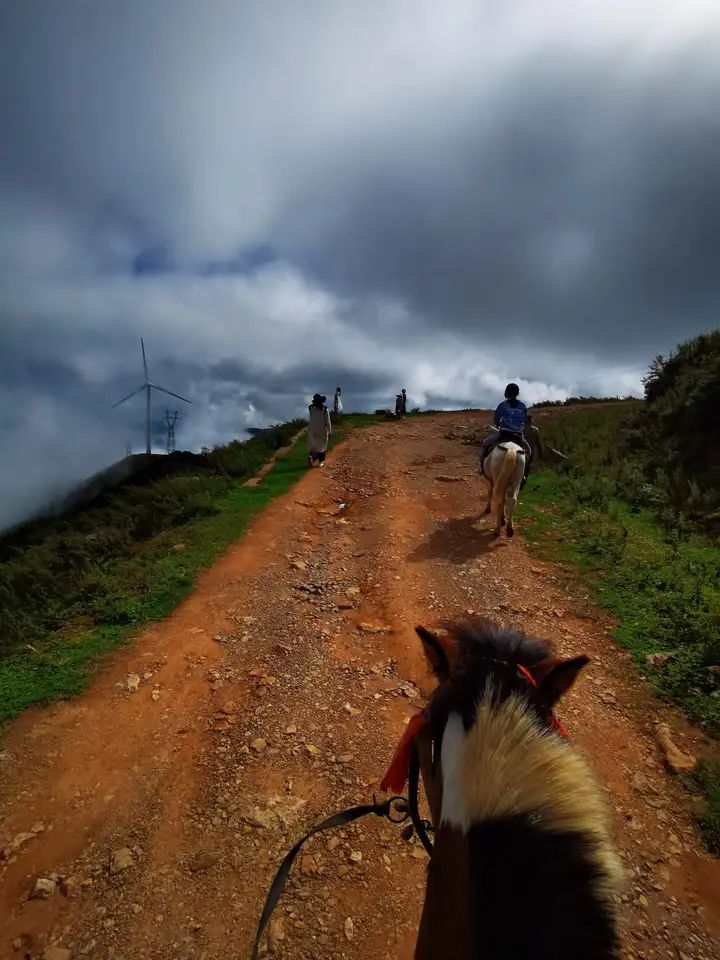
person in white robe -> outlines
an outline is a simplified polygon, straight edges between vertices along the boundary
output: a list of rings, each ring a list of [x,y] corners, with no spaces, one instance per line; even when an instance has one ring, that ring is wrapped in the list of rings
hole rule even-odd
[[[310,467],[317,461],[320,467],[324,466],[328,443],[332,433],[332,428],[329,410],[326,405],[326,396],[315,394],[309,408],[309,421],[307,434],[308,442],[308,463]]]
[[[343,406],[341,396],[342,392],[341,387],[337,386],[335,393],[333,407],[333,413],[337,416],[341,414],[343,410]]]

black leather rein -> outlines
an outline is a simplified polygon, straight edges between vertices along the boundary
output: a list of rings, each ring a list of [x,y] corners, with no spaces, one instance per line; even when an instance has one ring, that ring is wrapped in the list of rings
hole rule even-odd
[[[335,827],[343,826],[361,818],[372,814],[385,818],[396,824],[404,824],[409,818],[411,822],[402,834],[408,840],[414,829],[428,854],[432,854],[432,843],[428,835],[432,830],[431,824],[420,817],[418,803],[420,766],[417,751],[413,749],[411,757],[408,786],[408,797],[393,796],[382,802],[376,801],[374,797],[372,803],[349,808],[334,814],[314,826],[300,839],[294,844],[281,863],[273,879],[260,919],[250,960],[257,960],[262,936],[282,895],[294,861],[307,840],[316,834]]]

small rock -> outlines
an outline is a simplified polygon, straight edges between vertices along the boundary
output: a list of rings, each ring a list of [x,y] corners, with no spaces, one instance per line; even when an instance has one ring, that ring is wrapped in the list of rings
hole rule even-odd
[[[354,937],[354,924],[352,918],[348,917],[344,922],[344,932],[345,936],[348,941],[352,941]]]
[[[267,945],[270,953],[275,953],[279,950],[280,944],[285,938],[284,925],[284,921],[282,917],[276,916],[269,922],[267,937]]]
[[[183,543],[178,543],[173,545],[172,549],[177,552],[185,551],[186,547],[187,546]]]
[[[398,688],[403,696],[412,700],[419,698],[420,694],[419,690],[410,682],[405,682],[405,681],[400,684]]]
[[[257,753],[261,753],[265,750],[267,746],[267,741],[263,738],[257,738],[252,741],[250,745],[253,751]]]
[[[335,836],[331,836],[328,840],[326,844],[326,849],[330,852],[332,852],[339,846],[340,842],[339,838]]]
[[[59,887],[62,894],[69,899],[74,899],[79,896],[83,883],[82,878],[76,875],[72,875],[63,879],[60,883]]]
[[[307,753],[311,756],[317,756],[320,752],[318,748],[314,744],[310,743],[306,743],[304,746]]]
[[[211,868],[216,864],[218,859],[215,855],[208,852],[200,852],[193,857],[189,864],[189,868],[191,872],[196,873],[205,871]]]
[[[342,754],[337,757],[337,762],[343,765],[351,763],[353,759],[353,754]]]
[[[669,725],[665,723],[657,723],[655,730],[657,740],[663,752],[666,765],[672,773],[677,774],[691,772],[694,768],[696,764],[696,758],[690,755],[685,753],[673,742]]]
[[[48,899],[55,895],[57,884],[55,880],[43,877],[36,880],[35,884],[30,896],[31,899]]]
[[[160,698],[160,694],[161,695],[159,690],[156,689],[152,691],[151,698],[153,702],[157,702]]]
[[[370,634],[378,634],[391,632],[391,628],[389,626],[379,625],[375,625],[364,622],[358,623],[358,629],[362,632]]]
[[[131,673],[126,676],[125,685],[128,692],[133,693],[137,692],[140,682],[140,676],[135,673]]]
[[[645,657],[645,662],[650,666],[654,668],[658,668],[662,667],[672,658],[676,655],[675,651],[669,651],[665,652],[657,652],[649,654]]]
[[[0,847],[0,862],[7,860],[23,846],[29,841],[34,839],[36,835],[35,831],[26,831],[18,834],[8,843],[4,847]]]
[[[315,876],[319,873],[319,869],[316,859],[311,855],[305,855],[300,862],[300,872],[303,877],[311,877]]]
[[[135,862],[132,852],[129,848],[125,847],[114,850],[111,856],[110,869],[110,874],[117,874],[133,866]]]
[[[670,881],[670,870],[665,866],[659,866],[653,885],[654,889],[661,891],[667,888]]]
[[[54,945],[45,949],[42,955],[42,960],[71,960],[72,956],[71,950]]]
[[[349,855],[349,859],[354,863],[359,863],[363,860],[363,855],[361,851],[352,851]]]
[[[602,690],[599,695],[602,702],[609,705],[616,705],[617,701],[616,696],[611,691],[607,690]]]
[[[650,782],[646,776],[639,772],[633,773],[632,782],[633,788],[640,794],[656,794],[657,792],[656,788]]]
[[[291,562],[291,567],[296,570],[303,572],[307,570],[307,565],[304,561],[300,560],[295,560]]]
[[[298,729],[296,725],[297,724],[292,723],[285,728],[285,733],[289,735],[296,734]]]
[[[361,712],[359,709],[352,706],[348,703],[343,704],[343,711],[352,716],[356,716]]]
[[[222,707],[222,712],[226,715],[232,715],[236,712],[237,706],[234,701],[230,700],[225,703]]]

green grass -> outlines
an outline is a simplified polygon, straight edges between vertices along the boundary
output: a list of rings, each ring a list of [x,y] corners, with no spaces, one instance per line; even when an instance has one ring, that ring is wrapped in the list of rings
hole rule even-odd
[[[569,565],[589,586],[598,601],[618,619],[613,635],[631,653],[638,670],[658,696],[681,706],[690,718],[712,736],[720,736],[720,679],[714,669],[720,662],[720,544],[680,521],[644,506],[644,492],[633,483],[636,467],[622,456],[616,444],[628,413],[613,407],[598,411],[565,412],[557,421],[540,421],[543,438],[570,455],[570,464],[556,469],[539,469],[529,478],[519,515],[524,533],[540,555]],[[709,848],[720,849],[720,767],[710,763],[696,775],[708,801],[708,812],[699,822]],[[646,658],[653,653],[671,654],[662,666],[652,667]]]
[[[709,851],[714,854],[720,856],[720,761],[701,762],[688,780],[689,789],[699,789],[705,798],[705,809],[698,814],[698,823]]]
[[[15,536],[3,559],[5,580],[0,586],[15,585],[13,599],[26,631],[8,630],[0,637],[0,722],[7,721],[31,705],[74,695],[85,689],[106,654],[131,641],[147,623],[165,618],[191,591],[199,575],[237,538],[272,500],[288,491],[306,470],[307,447],[303,438],[281,457],[257,486],[243,487],[250,465],[256,470],[270,454],[274,444],[266,448],[263,458],[239,443],[212,452],[230,464],[244,463],[241,476],[170,477],[145,487],[125,489],[96,506],[23,532],[19,546]],[[350,415],[334,427],[333,445],[341,441],[353,429],[379,422],[375,416]],[[155,527],[147,537],[147,518],[135,510],[139,499],[150,510]],[[140,533],[128,534],[128,525],[140,515]],[[62,586],[44,574],[48,567],[56,572]],[[33,580],[25,596],[18,585]],[[29,591],[37,579],[41,580],[39,593]]]

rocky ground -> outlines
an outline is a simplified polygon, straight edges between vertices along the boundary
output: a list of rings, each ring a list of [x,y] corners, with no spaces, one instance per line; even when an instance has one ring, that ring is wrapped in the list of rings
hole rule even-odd
[[[342,807],[366,801],[377,787],[408,716],[417,709],[430,685],[413,627],[473,612],[545,637],[560,654],[587,652],[594,660],[559,711],[575,743],[588,755],[610,798],[615,836],[629,875],[622,906],[626,958],[720,958],[720,863],[704,854],[693,823],[690,800],[668,771],[655,724],[686,754],[697,750],[700,738],[674,712],[652,700],[609,635],[610,623],[563,571],[530,557],[521,539],[493,541],[483,511],[485,493],[473,470],[476,454],[460,440],[477,432],[481,415],[452,414],[361,430],[285,497],[272,505],[244,538],[204,575],[193,595],[166,621],[152,627],[109,663],[87,694],[71,702],[29,712],[9,729],[0,758],[0,957],[121,960],[248,957],[255,927],[275,867],[290,845],[312,822]],[[264,949],[281,958],[411,958],[427,862],[421,847],[401,840],[399,828],[375,818],[311,840],[290,881]]]

